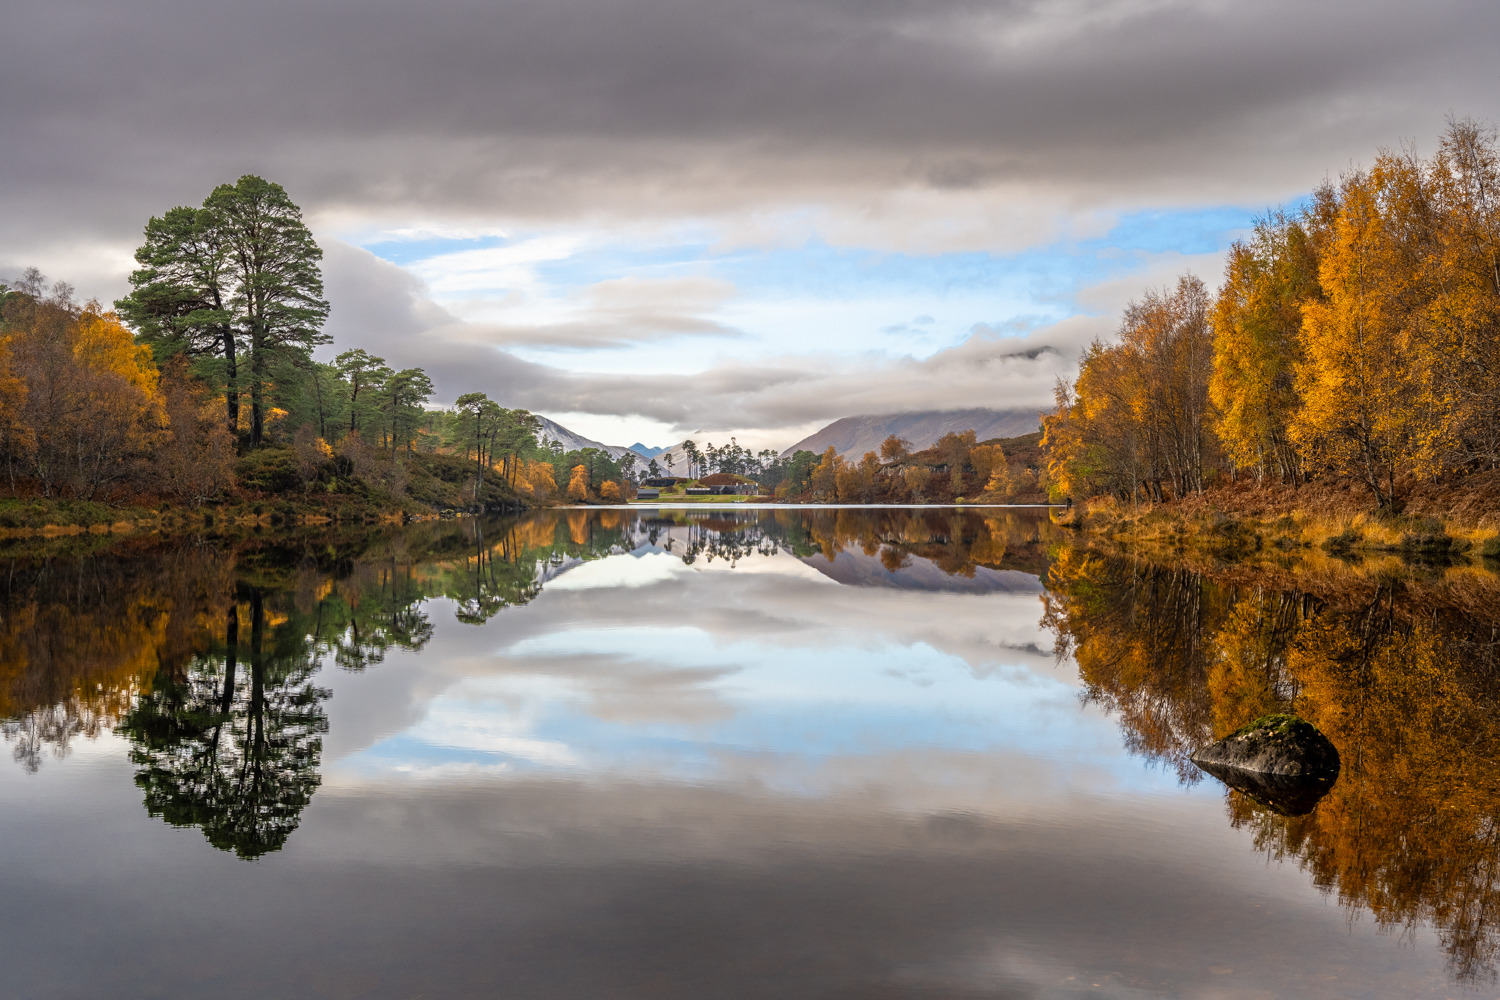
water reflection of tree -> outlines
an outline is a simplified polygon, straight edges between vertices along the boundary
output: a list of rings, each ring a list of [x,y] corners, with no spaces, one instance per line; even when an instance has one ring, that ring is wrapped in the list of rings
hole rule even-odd
[[[1210,638],[1222,624],[1227,611],[1227,595],[1194,572],[1120,560],[1105,560],[1084,550],[1064,550],[1053,565],[1044,597],[1044,625],[1056,632],[1056,654],[1075,658],[1087,697],[1119,715],[1128,747],[1134,752],[1170,763],[1185,781],[1198,781],[1200,773],[1186,756],[1210,738],[1213,717],[1209,683]]]
[[[165,669],[117,727],[132,743],[131,760],[139,768],[135,782],[144,790],[147,811],[175,826],[199,826],[212,845],[249,860],[282,848],[319,783],[318,766],[327,719],[322,704],[329,692],[310,683],[318,665],[315,647],[301,630],[269,630],[261,592],[252,590],[246,602],[249,621],[243,630],[238,604],[227,613],[222,650],[213,650],[178,669]]]
[[[1049,560],[1046,543],[1059,533],[1044,517],[1010,511],[891,509],[876,508],[808,509],[783,508],[778,510],[681,512],[672,517],[654,517],[643,521],[634,531],[643,541],[664,546],[690,564],[701,558],[733,563],[750,556],[785,552],[800,558],[822,556],[831,561],[850,549],[879,559],[889,572],[899,571],[916,558],[927,560],[948,575],[972,578],[977,567],[1044,573]],[[663,540],[675,530],[678,537]]]
[[[384,660],[389,649],[421,650],[431,638],[435,629],[423,607],[428,595],[411,564],[390,558],[349,568],[349,575],[323,597],[307,603],[299,593],[295,606],[296,621],[341,668],[359,672]]]
[[[1297,864],[1352,912],[1368,911],[1383,928],[1407,932],[1423,921],[1436,928],[1459,980],[1491,978],[1500,949],[1500,693],[1495,616],[1418,600],[1398,581],[1379,581],[1355,592],[1308,595],[1219,585],[1185,569],[1139,565],[1069,551],[1060,557],[1050,579],[1045,622],[1058,633],[1059,647],[1072,650],[1091,696],[1117,710],[1131,747],[1181,764],[1184,752],[1272,710],[1292,710],[1314,722],[1339,748],[1343,764],[1340,779],[1309,815],[1282,816],[1236,791],[1225,792],[1232,825],[1251,831],[1257,849]]]

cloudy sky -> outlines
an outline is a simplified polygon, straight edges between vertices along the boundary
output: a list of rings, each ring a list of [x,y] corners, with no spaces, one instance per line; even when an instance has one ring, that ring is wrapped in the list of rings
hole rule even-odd
[[[221,0],[19,0],[6,8],[7,54],[0,62],[0,280],[31,264],[105,301],[121,296],[145,219],[249,172],[283,183],[322,242],[336,351],[355,345],[433,373],[443,402],[475,388],[613,443],[669,444],[687,433],[779,448],[840,415],[971,406],[1040,407],[1090,337],[1109,334],[1125,301],[1191,267],[1216,284],[1225,247],[1269,206],[1296,204],[1318,182],[1405,140],[1430,153],[1447,114],[1500,119],[1500,7],[1486,2],[1229,2],[1225,0],[442,0],[226,3]]]

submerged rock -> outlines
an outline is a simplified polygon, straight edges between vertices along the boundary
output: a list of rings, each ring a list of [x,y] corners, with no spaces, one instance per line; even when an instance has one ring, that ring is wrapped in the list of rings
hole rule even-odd
[[[1289,776],[1244,770],[1205,762],[1197,765],[1203,770],[1221,781],[1230,788],[1250,798],[1255,804],[1283,816],[1299,816],[1311,812],[1318,802],[1334,786],[1336,775],[1320,776]]]
[[[1337,749],[1315,726],[1296,716],[1281,714],[1262,717],[1228,736],[1195,752],[1190,758],[1203,770],[1282,815],[1300,815],[1310,811],[1320,798],[1331,788],[1339,773],[1340,763]]]

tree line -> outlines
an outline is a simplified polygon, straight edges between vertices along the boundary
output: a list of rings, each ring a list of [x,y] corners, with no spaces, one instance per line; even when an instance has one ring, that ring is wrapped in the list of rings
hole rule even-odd
[[[594,449],[570,452],[538,439],[538,422],[527,410],[505,408],[479,392],[464,394],[451,409],[431,408],[434,385],[423,368],[396,369],[383,358],[356,346],[322,362],[313,352],[330,343],[318,245],[283,187],[249,174],[213,190],[199,207],[178,206],[147,222],[127,294],[109,309],[98,302],[78,303],[69,284],[51,284],[34,268],[0,290],[0,456],[11,495],[85,500],[200,503],[223,500],[246,488],[254,493],[348,494],[389,502],[414,493],[417,472],[447,489],[426,489],[423,498],[444,503],[558,495],[597,498],[610,482],[615,494],[640,471]]]
[[[1494,469],[1500,461],[1500,173],[1495,130],[1471,120],[1450,120],[1434,156],[1422,159],[1411,146],[1381,151],[1370,169],[1355,169],[1319,186],[1302,209],[1267,213],[1248,237],[1233,244],[1217,295],[1190,274],[1172,288],[1149,293],[1126,309],[1116,340],[1093,342],[1083,354],[1077,379],[1057,385],[1055,409],[1043,418],[1047,471],[1055,494],[1159,500],[1200,492],[1216,480],[1244,478],[1290,485],[1341,477],[1363,483],[1379,508],[1397,512],[1416,478],[1462,475]]]

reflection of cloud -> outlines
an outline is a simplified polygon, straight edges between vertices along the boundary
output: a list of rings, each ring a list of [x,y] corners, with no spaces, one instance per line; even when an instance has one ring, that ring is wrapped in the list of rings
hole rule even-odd
[[[523,678],[528,682],[518,689],[500,686],[513,700],[527,697],[533,678],[546,678],[545,690],[553,701],[574,705],[586,714],[603,721],[628,724],[664,722],[698,725],[731,717],[733,709],[726,703],[720,682],[738,672],[735,665],[689,666],[673,663],[669,644],[675,637],[662,637],[653,630],[610,630],[624,652],[618,654],[583,652],[536,653],[528,643],[486,667],[489,678]],[[658,636],[658,644],[645,637]]]
[[[121,835],[120,807],[139,813],[138,799],[120,794],[118,768],[81,768],[75,798],[40,797],[0,814],[7,845],[6,902],[29,917],[6,941],[6,984],[17,996],[84,995],[102,981],[124,994],[222,995],[227,981],[247,996],[298,996],[358,989],[389,996],[501,994],[664,1000],[860,997],[884,998],[1234,996],[1422,996],[1443,978],[1425,930],[1411,949],[1324,902],[1294,866],[1272,866],[1226,829],[1217,797],[1027,797],[1056,775],[1031,775],[1026,759],[1015,760],[1015,778],[974,789],[974,807],[893,811],[875,794],[794,798],[757,791],[548,778],[494,786],[476,769],[465,784],[331,783],[322,789],[285,854],[257,865],[230,866],[165,829],[149,837]],[[25,776],[8,767],[0,775],[10,802]],[[182,890],[159,903],[165,877]],[[892,762],[919,771],[935,760]],[[184,962],[183,955],[213,955],[213,962]],[[58,844],[71,848],[59,874]],[[242,947],[221,947],[229,932]]]

